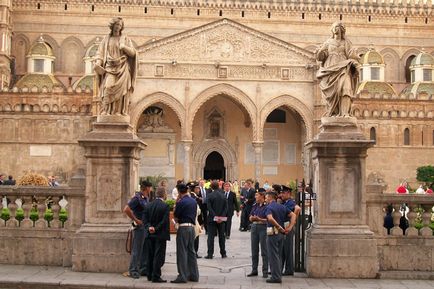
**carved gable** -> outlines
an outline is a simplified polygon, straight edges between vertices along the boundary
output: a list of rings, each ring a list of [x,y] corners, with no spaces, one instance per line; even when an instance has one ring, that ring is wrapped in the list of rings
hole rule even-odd
[[[187,31],[144,45],[139,49],[140,61],[145,62],[171,61],[197,63],[221,63],[268,64],[273,64],[281,66],[298,65],[305,65],[312,62],[313,54],[308,51],[273,37],[250,28],[228,19],[224,19]]]

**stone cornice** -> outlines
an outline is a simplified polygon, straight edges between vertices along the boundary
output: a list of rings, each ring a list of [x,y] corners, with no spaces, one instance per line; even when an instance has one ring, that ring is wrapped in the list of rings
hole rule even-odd
[[[77,4],[81,5],[86,4],[90,5],[113,6],[147,6],[190,7],[217,9],[240,9],[264,11],[283,11],[316,12],[326,12],[352,14],[353,13],[363,13],[387,15],[411,15],[428,16],[432,15],[433,7],[433,0],[427,0],[410,0],[371,0],[331,0],[326,3],[316,0],[284,0],[278,3],[270,0],[264,1],[248,1],[242,2],[238,0],[217,0],[211,1],[183,0],[179,1],[175,0],[84,0],[66,0],[62,1],[54,0],[13,0],[13,8],[30,7],[38,5],[38,3],[52,7],[59,5],[69,4],[72,5]]]

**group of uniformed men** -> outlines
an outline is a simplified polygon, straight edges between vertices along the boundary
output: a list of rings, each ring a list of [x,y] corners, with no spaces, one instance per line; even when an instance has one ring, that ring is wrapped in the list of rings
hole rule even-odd
[[[273,189],[265,191],[262,187],[255,192],[251,186],[253,182],[248,180],[244,191],[241,190],[242,217],[240,231],[251,230],[252,270],[247,276],[258,276],[259,248],[262,256],[262,273],[267,283],[281,283],[283,275],[293,275],[293,228],[300,209],[291,197],[291,189],[285,186],[273,185]],[[214,236],[219,235],[220,255],[226,259],[225,238],[229,237],[231,218],[236,207],[238,212],[238,204],[234,193],[230,191],[230,183],[224,183],[222,190],[217,182],[211,182],[211,189],[205,190],[200,182],[189,186],[182,183],[177,185],[178,195],[175,206],[174,215],[177,225],[176,249],[178,277],[172,283],[198,282],[199,274],[197,262],[198,236],[197,227],[199,214],[203,217],[208,236],[208,250],[205,258],[212,259],[214,251]],[[133,278],[147,276],[148,280],[157,283],[168,282],[161,278],[161,268],[164,264],[165,259],[166,243],[170,239],[169,228],[169,207],[164,201],[168,195],[164,187],[158,188],[155,195],[156,199],[149,203],[149,197],[152,187],[151,183],[144,180],[141,184],[141,189],[128,203],[124,211],[133,221],[134,229],[133,233],[131,258],[128,275]],[[255,202],[249,201],[253,192]],[[228,202],[230,209],[233,213],[228,215]],[[270,271],[272,275],[268,278]]]

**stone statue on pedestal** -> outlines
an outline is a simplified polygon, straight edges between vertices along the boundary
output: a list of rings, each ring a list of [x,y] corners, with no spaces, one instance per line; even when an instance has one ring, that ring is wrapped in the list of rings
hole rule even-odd
[[[326,101],[327,105],[326,117],[336,116],[343,117],[348,117],[352,115],[351,107],[353,98],[357,87],[358,77],[359,58],[350,41],[345,36],[345,26],[340,22],[335,22],[331,27],[332,37],[323,43],[315,52],[316,58],[321,64],[316,76],[320,81],[320,87],[323,97]]]
[[[130,94],[134,91],[138,61],[136,55],[136,51],[133,46],[132,41],[126,36],[121,34],[124,27],[124,23],[121,17],[115,17],[110,21],[109,25],[111,32],[103,40],[100,44],[96,54],[95,71],[97,75],[97,85],[99,89],[99,95],[102,101],[100,115],[110,115],[125,116],[129,114]]]

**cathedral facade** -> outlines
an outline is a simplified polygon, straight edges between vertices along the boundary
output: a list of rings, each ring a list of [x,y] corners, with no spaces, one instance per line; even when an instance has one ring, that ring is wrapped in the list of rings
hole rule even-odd
[[[99,43],[109,31],[108,22],[114,16],[123,18],[125,25],[123,32],[131,38],[137,50],[138,72],[130,107],[130,125],[147,146],[140,158],[139,176],[161,175],[173,184],[177,179],[222,178],[229,180],[244,180],[251,177],[262,182],[286,183],[293,179],[311,178],[310,152],[304,147],[318,132],[325,105],[315,76],[318,65],[315,59],[316,47],[331,36],[330,27],[335,21],[342,21],[346,28],[346,36],[357,50],[361,64],[358,90],[353,102],[353,112],[361,129],[376,144],[368,152],[367,165],[368,173],[378,173],[392,189],[405,179],[415,185],[416,167],[431,164],[434,159],[434,30],[432,1],[388,0],[357,0],[317,2],[309,0],[257,1],[216,0],[210,1],[96,0],[92,1],[66,0],[4,0],[0,3],[1,31],[0,71],[1,75],[0,110],[0,128],[3,136],[0,140],[0,173],[21,176],[28,170],[58,176],[66,181],[78,171],[86,168],[84,151],[76,142],[91,129],[99,109],[92,61]]]

